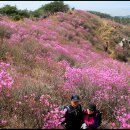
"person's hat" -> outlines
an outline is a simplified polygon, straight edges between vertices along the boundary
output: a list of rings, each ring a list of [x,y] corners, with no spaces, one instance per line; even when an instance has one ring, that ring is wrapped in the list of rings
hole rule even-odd
[[[91,102],[88,106],[88,109],[92,111],[96,111],[96,105],[92,103]]]
[[[71,98],[72,102],[73,101],[79,102],[80,100],[79,96],[77,95],[72,95]]]

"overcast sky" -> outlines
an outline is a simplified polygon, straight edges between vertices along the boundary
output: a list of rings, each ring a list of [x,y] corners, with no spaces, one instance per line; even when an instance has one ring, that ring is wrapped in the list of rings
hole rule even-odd
[[[75,9],[88,10],[98,11],[100,12],[107,13],[113,16],[123,16],[130,15],[130,1],[64,1],[64,3],[69,5],[71,7],[75,7]],[[18,9],[25,9],[32,10],[32,11],[36,9],[37,9],[43,5],[52,2],[50,1],[0,1],[0,7],[2,7],[7,4],[12,5],[16,5]]]

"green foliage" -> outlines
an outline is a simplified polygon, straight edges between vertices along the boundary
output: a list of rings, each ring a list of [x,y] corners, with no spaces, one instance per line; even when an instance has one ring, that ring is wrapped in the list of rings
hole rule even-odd
[[[116,57],[116,59],[122,61],[127,62],[127,58],[126,55],[121,53],[122,54],[118,54]]]
[[[127,62],[128,60],[128,56],[126,51],[124,50],[118,50],[113,48],[113,49],[110,50],[111,54],[110,55],[111,58],[116,59],[120,61]]]
[[[73,11],[76,9],[74,7],[70,9]]]
[[[32,13],[34,17],[40,17],[41,16],[41,12],[38,8],[38,10],[36,10]]]
[[[38,9],[34,11],[22,10],[17,9],[17,7],[15,6],[5,5],[4,7],[0,8],[0,14],[4,15],[11,16],[13,20],[20,20],[24,18],[37,17],[41,17],[39,16],[53,14],[57,12],[68,12],[66,11],[70,10],[69,6],[63,3],[65,2],[61,1],[55,1],[53,2],[48,3],[50,4],[46,4],[41,7]],[[102,18],[107,18],[119,23],[124,24],[130,24],[130,18],[121,17],[117,16],[113,17],[112,16],[108,14],[95,11],[87,11],[89,12],[99,16]],[[71,10],[75,10],[75,8],[71,8]]]
[[[16,21],[17,21],[23,18],[23,17],[18,14],[16,14],[12,16],[12,19]]]
[[[26,10],[19,10],[18,13],[19,15],[24,17],[29,18],[30,16],[29,12],[30,13],[29,11],[25,9]]]
[[[44,55],[46,53],[50,50],[47,48],[42,48],[41,51]]]
[[[57,61],[60,61],[65,60],[69,62],[70,64],[70,65],[74,66],[75,64],[75,63],[74,59],[69,56],[62,54],[57,58]]]
[[[10,15],[14,14],[18,12],[18,10],[16,6],[5,5],[4,7],[0,8],[0,13],[6,15]]]
[[[4,15],[10,16],[13,20],[19,20],[25,18],[29,18],[31,13],[27,10],[18,10],[16,6],[5,5],[4,7],[0,8],[0,13]]]
[[[64,2],[62,1],[55,1],[48,4],[45,4],[45,5],[38,9],[40,13],[41,10],[43,10],[44,13],[49,13],[53,14],[57,12],[65,12],[69,10],[69,6],[64,4]]]
[[[29,11],[25,9],[26,10],[20,10],[16,8],[18,7],[14,6],[6,5],[4,7],[0,8],[0,14],[10,16],[12,19],[18,21],[16,20],[20,20],[24,18],[37,17],[41,17],[39,16],[53,14],[60,11],[61,12],[65,12],[69,10],[69,6],[64,4],[64,2],[62,1],[55,1],[53,2],[52,2],[48,4],[43,5],[43,6],[38,9],[34,11]]]

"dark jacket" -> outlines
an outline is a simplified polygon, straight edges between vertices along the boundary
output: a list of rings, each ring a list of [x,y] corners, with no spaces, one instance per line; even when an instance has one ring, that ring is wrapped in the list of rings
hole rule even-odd
[[[102,113],[101,113],[98,111],[97,111],[93,114],[90,115],[86,112],[88,111],[83,111],[84,123],[87,123],[85,124],[89,127],[88,128],[92,129],[96,129],[100,126],[101,122],[101,119]]]
[[[66,105],[63,107],[67,109],[67,111],[65,115],[65,121],[61,124],[64,124],[66,129],[80,129],[83,122],[83,116],[82,109],[81,105],[79,105],[75,108],[71,105]]]

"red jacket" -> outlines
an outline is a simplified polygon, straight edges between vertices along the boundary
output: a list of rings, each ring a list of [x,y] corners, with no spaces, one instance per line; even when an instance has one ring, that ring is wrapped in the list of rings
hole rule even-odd
[[[87,123],[85,124],[89,127],[87,128],[93,129],[97,129],[100,125],[101,120],[101,116],[99,111],[97,111],[93,114],[89,115],[87,112],[87,110],[85,110],[84,112],[83,110],[84,119],[84,123]]]

